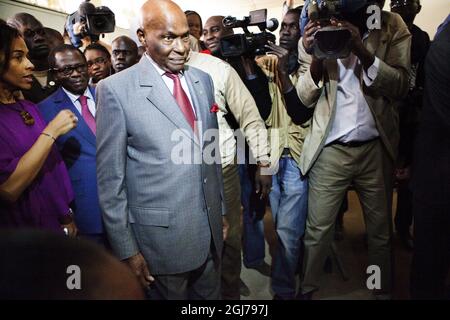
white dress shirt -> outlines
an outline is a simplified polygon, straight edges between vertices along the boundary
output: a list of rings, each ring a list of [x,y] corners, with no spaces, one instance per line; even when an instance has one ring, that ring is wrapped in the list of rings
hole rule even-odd
[[[83,94],[83,95],[87,97],[88,108],[91,113],[95,119],[96,110],[96,106],[95,101],[90,91],[89,87],[88,87]],[[70,92],[64,88],[63,89],[64,91],[72,102],[78,111],[80,115],[82,115],[82,111],[81,104],[78,98],[82,95],[77,95]]]
[[[145,55],[149,60],[155,68],[160,76],[162,77],[162,79],[172,94],[173,96],[174,86],[174,80],[173,80],[166,75],[164,74],[167,72],[160,68],[158,64],[146,53],[145,54]],[[189,100],[195,116],[197,117],[196,111],[190,94],[188,85],[186,81],[186,79],[183,72],[180,72],[179,75],[181,85],[183,89],[187,95]]]
[[[363,74],[363,80],[366,86],[370,86],[377,76],[380,62],[376,56],[374,62],[368,69],[367,74],[357,56],[351,53],[349,57],[337,60],[339,76],[335,106],[336,110],[331,129],[326,140],[325,145],[337,140],[342,142],[359,141],[366,141],[378,137],[379,135],[374,118],[365,98],[361,87],[360,78],[361,71]]]

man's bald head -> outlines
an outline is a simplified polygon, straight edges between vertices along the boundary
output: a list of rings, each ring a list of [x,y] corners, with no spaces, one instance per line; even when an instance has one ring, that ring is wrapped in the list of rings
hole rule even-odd
[[[171,23],[175,20],[176,21],[184,20],[187,26],[187,20],[184,13],[178,5],[172,1],[168,0],[149,0],[143,4],[140,10],[140,26],[142,29],[146,27],[156,28],[162,26],[160,24]]]
[[[203,28],[203,32],[204,42],[206,46],[212,53],[216,55],[220,54],[220,38],[230,35],[234,34],[233,29],[224,27],[222,22],[225,16],[211,16],[206,22]]]
[[[177,73],[183,69],[189,52],[189,29],[186,17],[184,13],[178,5],[171,1],[167,0],[149,0],[141,7],[140,14],[140,27],[137,32],[139,40],[146,49],[147,54],[164,70]]]
[[[112,65],[115,71],[119,72],[130,67],[135,64],[138,60],[138,48],[136,43],[130,38],[126,36],[119,36],[113,40],[111,47],[112,51],[111,59]]]
[[[41,27],[43,27],[42,23],[38,20],[32,15],[27,13],[21,12],[23,13],[18,13],[16,14],[12,17],[8,19],[7,23],[21,32],[23,31],[21,30],[24,26],[33,25],[37,25]]]

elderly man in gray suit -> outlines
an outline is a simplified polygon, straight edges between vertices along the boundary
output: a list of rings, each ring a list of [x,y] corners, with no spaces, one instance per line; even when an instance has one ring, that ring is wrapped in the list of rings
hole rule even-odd
[[[102,81],[97,88],[98,109],[97,114],[97,165],[100,202],[104,213],[104,223],[113,249],[117,255],[129,265],[146,289],[149,299],[220,299],[220,258],[223,242],[222,216],[224,212],[222,175],[220,161],[207,161],[204,156],[208,150],[217,150],[216,158],[221,159],[218,150],[218,138],[207,141],[203,138],[207,129],[217,129],[217,119],[214,110],[214,92],[211,78],[206,73],[185,65],[189,50],[189,27],[183,11],[172,1],[152,0],[145,3],[140,10],[141,26],[137,33],[141,42],[146,48],[146,53],[136,65]],[[180,146],[180,136],[187,149],[203,156],[200,160],[187,163],[174,158]]]

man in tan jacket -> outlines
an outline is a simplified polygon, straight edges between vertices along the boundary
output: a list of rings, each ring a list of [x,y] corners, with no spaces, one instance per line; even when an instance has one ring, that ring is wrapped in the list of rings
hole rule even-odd
[[[269,144],[265,125],[260,115],[254,99],[232,66],[222,60],[211,55],[191,51],[186,64],[208,73],[213,80],[218,124],[219,128],[219,137],[221,160],[223,176],[225,202],[227,211],[226,218],[229,225],[228,234],[224,244],[224,248],[222,256],[222,298],[226,300],[240,300],[241,247],[242,236],[241,223],[241,191],[238,168],[238,164],[245,160],[237,157],[237,147],[244,148],[242,139],[245,138],[258,165],[256,180],[258,190],[266,197],[270,191],[272,178],[268,175],[261,175],[262,166],[269,164]],[[230,112],[233,116],[243,134],[238,134],[230,125],[226,118]]]
[[[410,48],[411,36],[400,16],[387,12],[381,12],[381,28],[368,31],[366,24],[366,5],[350,15],[347,21],[332,21],[333,24],[349,27],[352,35],[351,53],[347,58],[320,60],[308,54],[314,41],[314,34],[320,27],[319,23],[310,21],[304,30],[303,39],[299,44],[299,57],[302,74],[296,87],[301,100],[306,107],[315,108],[310,131],[306,138],[300,161],[300,169],[309,179],[309,205],[305,239],[305,257],[301,289],[304,298],[310,298],[313,292],[319,289],[321,273],[333,236],[333,224],[348,186],[353,183],[362,204],[368,237],[369,265],[379,266],[381,274],[381,284],[374,293],[388,295],[391,290],[391,215],[393,180],[393,169],[399,137],[397,108],[399,100],[407,93],[410,62]]]

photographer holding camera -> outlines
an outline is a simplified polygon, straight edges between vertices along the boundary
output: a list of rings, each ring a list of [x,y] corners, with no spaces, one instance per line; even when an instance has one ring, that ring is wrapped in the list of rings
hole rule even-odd
[[[378,9],[380,28],[369,30],[368,17],[373,1],[353,1],[351,6],[342,11],[342,20],[331,18],[329,24],[341,28],[346,28],[350,34],[350,54],[345,58],[322,59],[310,54],[317,43],[316,34],[323,27],[321,21],[309,21],[305,28],[302,41],[299,45],[299,56],[301,76],[296,88],[303,105],[314,109],[313,121],[305,142],[299,165],[303,174],[308,175],[309,183],[308,214],[305,236],[305,257],[301,287],[301,298],[310,299],[313,292],[319,289],[321,271],[330,248],[336,216],[348,187],[352,182],[362,204],[368,237],[369,265],[379,266],[381,273],[381,287],[373,292],[378,299],[389,298],[391,291],[391,219],[394,165],[397,155],[399,137],[398,108],[400,102],[408,91],[409,82],[411,34],[400,16]],[[298,111],[291,108],[288,113],[292,115]]]
[[[270,41],[265,47],[269,50],[267,54],[256,57],[257,64],[267,77],[272,98],[272,106],[270,114],[266,121],[269,132],[271,148],[271,161],[277,170],[272,177],[272,190],[270,194],[270,203],[277,236],[277,248],[273,260],[271,277],[272,281],[272,289],[275,294],[274,299],[285,300],[294,299],[296,294],[295,277],[301,256],[301,243],[304,235],[308,203],[308,180],[300,173],[299,164],[303,144],[309,125],[308,121],[312,115],[312,111],[308,109],[304,114],[292,119],[287,114],[286,105],[298,109],[301,104],[295,88],[300,76],[297,49],[298,43],[301,37],[299,23],[301,8],[289,9],[281,22],[279,47]]]
[[[89,2],[91,0],[86,0],[81,3],[78,10],[67,17],[65,28],[69,36],[71,44],[77,48],[79,48],[83,51],[89,44],[98,42],[105,47],[111,52],[111,47],[107,44],[99,40],[101,34],[114,32],[115,26],[115,17],[113,12],[107,7],[100,7],[96,8],[93,4]]]

